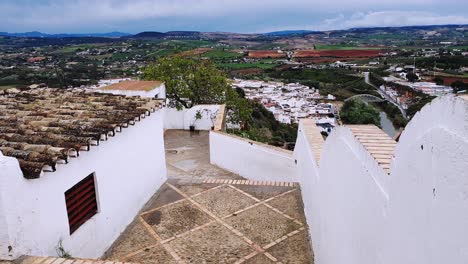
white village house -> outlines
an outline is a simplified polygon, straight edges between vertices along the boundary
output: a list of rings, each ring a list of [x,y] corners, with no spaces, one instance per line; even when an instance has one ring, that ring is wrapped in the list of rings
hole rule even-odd
[[[75,90],[38,89],[0,96],[0,259],[13,259],[23,255],[56,255],[56,246],[62,244],[75,256],[99,258],[131,221],[143,205],[166,180],[166,170],[163,140],[163,113],[161,102],[157,100],[92,93]]]

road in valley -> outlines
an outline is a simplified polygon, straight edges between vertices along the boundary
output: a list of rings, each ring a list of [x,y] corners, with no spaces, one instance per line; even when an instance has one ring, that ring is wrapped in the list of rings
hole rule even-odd
[[[386,95],[385,91],[370,82],[369,73],[370,72],[364,72],[364,74],[365,82],[375,88],[384,99],[398,107],[404,118],[407,119],[407,117],[406,110],[393,98],[387,94]]]

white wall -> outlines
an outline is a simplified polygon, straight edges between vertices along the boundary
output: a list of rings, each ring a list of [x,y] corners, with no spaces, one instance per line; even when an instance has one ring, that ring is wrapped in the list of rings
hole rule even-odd
[[[167,107],[163,108],[163,109],[165,117],[164,118],[164,129],[168,130],[169,129],[176,129],[183,130],[184,128],[184,120],[186,112],[186,109],[178,110],[175,108],[165,108]]]
[[[384,256],[387,263],[425,263],[429,264],[442,263],[468,263],[468,101],[448,96],[441,98],[435,99],[431,105],[424,107],[420,114],[415,116],[403,133],[396,148],[395,159],[391,169],[392,173],[389,188],[391,198],[388,210],[388,217]]]
[[[4,259],[9,257],[13,257],[13,253],[9,251],[10,242],[9,231],[7,220],[7,215],[4,214],[5,209],[4,204],[4,200],[3,196],[5,196],[5,192],[8,187],[4,184],[0,184],[0,259]],[[2,152],[0,150],[0,176],[7,175],[12,168],[17,164],[17,160],[15,158],[7,157],[3,156]],[[13,166],[9,165],[13,163]]]
[[[159,110],[132,126],[124,129],[114,137],[87,152],[81,152],[80,157],[71,160],[69,164],[59,165],[56,172],[43,174],[40,179],[28,180],[23,177],[16,160],[9,158],[6,163],[0,162],[0,186],[3,187],[0,201],[3,206],[0,216],[0,222],[7,217],[9,241],[5,241],[3,226],[0,230],[0,258],[17,257],[21,255],[56,255],[55,248],[60,240],[63,240],[63,247],[75,257],[92,258],[100,257],[138,213],[147,200],[153,195],[166,180],[165,156],[163,140],[163,112]],[[93,172],[96,174],[99,212],[70,236],[64,192]],[[13,247],[12,257],[4,254],[8,243]]]
[[[253,180],[278,181],[295,182],[297,179],[296,165],[293,157],[292,152],[232,135],[222,132],[214,131],[210,131],[210,162],[215,165],[248,179]]]
[[[437,99],[416,115],[404,131],[397,146],[389,176],[384,171],[355,138],[350,130],[344,127],[337,127],[324,144],[318,164],[312,154],[310,142],[301,124],[294,155],[297,160],[298,177],[301,185],[304,204],[315,256],[315,263],[322,264],[351,263],[361,264],[428,263],[468,263],[468,102],[462,99],[449,96]]]
[[[293,155],[297,163],[297,176],[300,183],[304,206],[304,211],[309,229],[311,235],[314,239],[313,243],[314,249],[319,246],[315,241],[320,241],[320,212],[316,209],[320,208],[319,204],[320,200],[319,189],[317,188],[319,185],[319,179],[317,162],[310,145],[310,139],[302,120],[299,124],[297,140]],[[319,133],[317,136],[321,136]]]
[[[196,130],[211,130],[211,128],[216,122],[216,118],[211,119],[211,114],[215,115],[220,110],[221,106],[219,105],[197,105],[189,109],[178,110],[174,108],[165,108],[165,114],[164,129],[176,129],[189,130],[191,125],[193,124]],[[201,114],[201,119],[196,119],[195,116],[198,110]]]

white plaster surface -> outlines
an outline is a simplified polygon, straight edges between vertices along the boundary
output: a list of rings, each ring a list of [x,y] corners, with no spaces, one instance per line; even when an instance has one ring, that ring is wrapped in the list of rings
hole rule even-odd
[[[213,164],[250,180],[296,182],[297,178],[296,164],[291,152],[242,138],[221,132],[214,131],[210,131],[210,162]]]
[[[211,130],[211,127],[216,124],[216,115],[220,109],[220,105],[197,105],[189,109],[178,110],[174,108],[165,108],[165,114],[164,129],[174,129],[189,130],[191,125],[194,125],[196,130]],[[201,116],[200,120],[195,118],[197,111],[200,111]]]
[[[435,100],[414,117],[403,133],[397,146],[391,166],[390,175],[386,175],[376,162],[355,138],[349,129],[342,127],[337,127],[324,144],[318,164],[313,156],[304,130],[300,127],[294,156],[297,160],[297,169],[302,192],[306,216],[314,249],[315,263],[322,264],[348,263],[365,264],[382,263],[386,264],[403,263],[468,263],[468,102],[460,98],[447,96]]]
[[[81,152],[80,157],[70,160],[69,164],[59,165],[56,172],[43,174],[40,179],[28,180],[23,177],[16,159],[0,157],[0,258],[14,258],[22,255],[53,256],[57,254],[55,248],[62,239],[63,247],[74,257],[99,258],[133,219],[143,205],[159,188],[166,181],[166,170],[163,137],[163,111],[157,111],[136,124],[123,129],[123,133],[118,133],[105,142],[101,142],[100,146],[92,147],[91,152]],[[96,175],[99,212],[70,236],[64,192],[91,173]],[[4,250],[10,245],[14,250],[9,254]],[[6,221],[8,229],[4,229]]]

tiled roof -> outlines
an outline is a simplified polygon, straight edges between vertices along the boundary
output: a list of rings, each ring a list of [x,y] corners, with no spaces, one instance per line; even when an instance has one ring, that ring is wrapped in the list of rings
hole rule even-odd
[[[391,160],[394,154],[394,150],[396,145],[396,141],[391,138],[384,132],[381,129],[374,125],[345,125],[351,130],[354,135],[358,140],[372,156],[385,171],[389,174],[390,172],[390,166]]]
[[[133,91],[150,91],[158,87],[163,83],[159,81],[144,81],[130,80],[128,81],[124,81],[107,86],[102,88],[102,90],[114,90]]]
[[[89,151],[92,146],[97,146],[101,140],[105,140],[129,125],[133,125],[142,118],[149,115],[161,105],[159,101],[137,97],[127,97],[123,96],[97,93],[76,89],[69,90],[45,88],[22,91],[12,90],[12,92],[0,96],[0,150],[4,155],[17,158],[25,178],[33,179],[40,177],[42,171],[55,171],[56,163],[67,163],[70,157],[78,157],[81,151]]]

